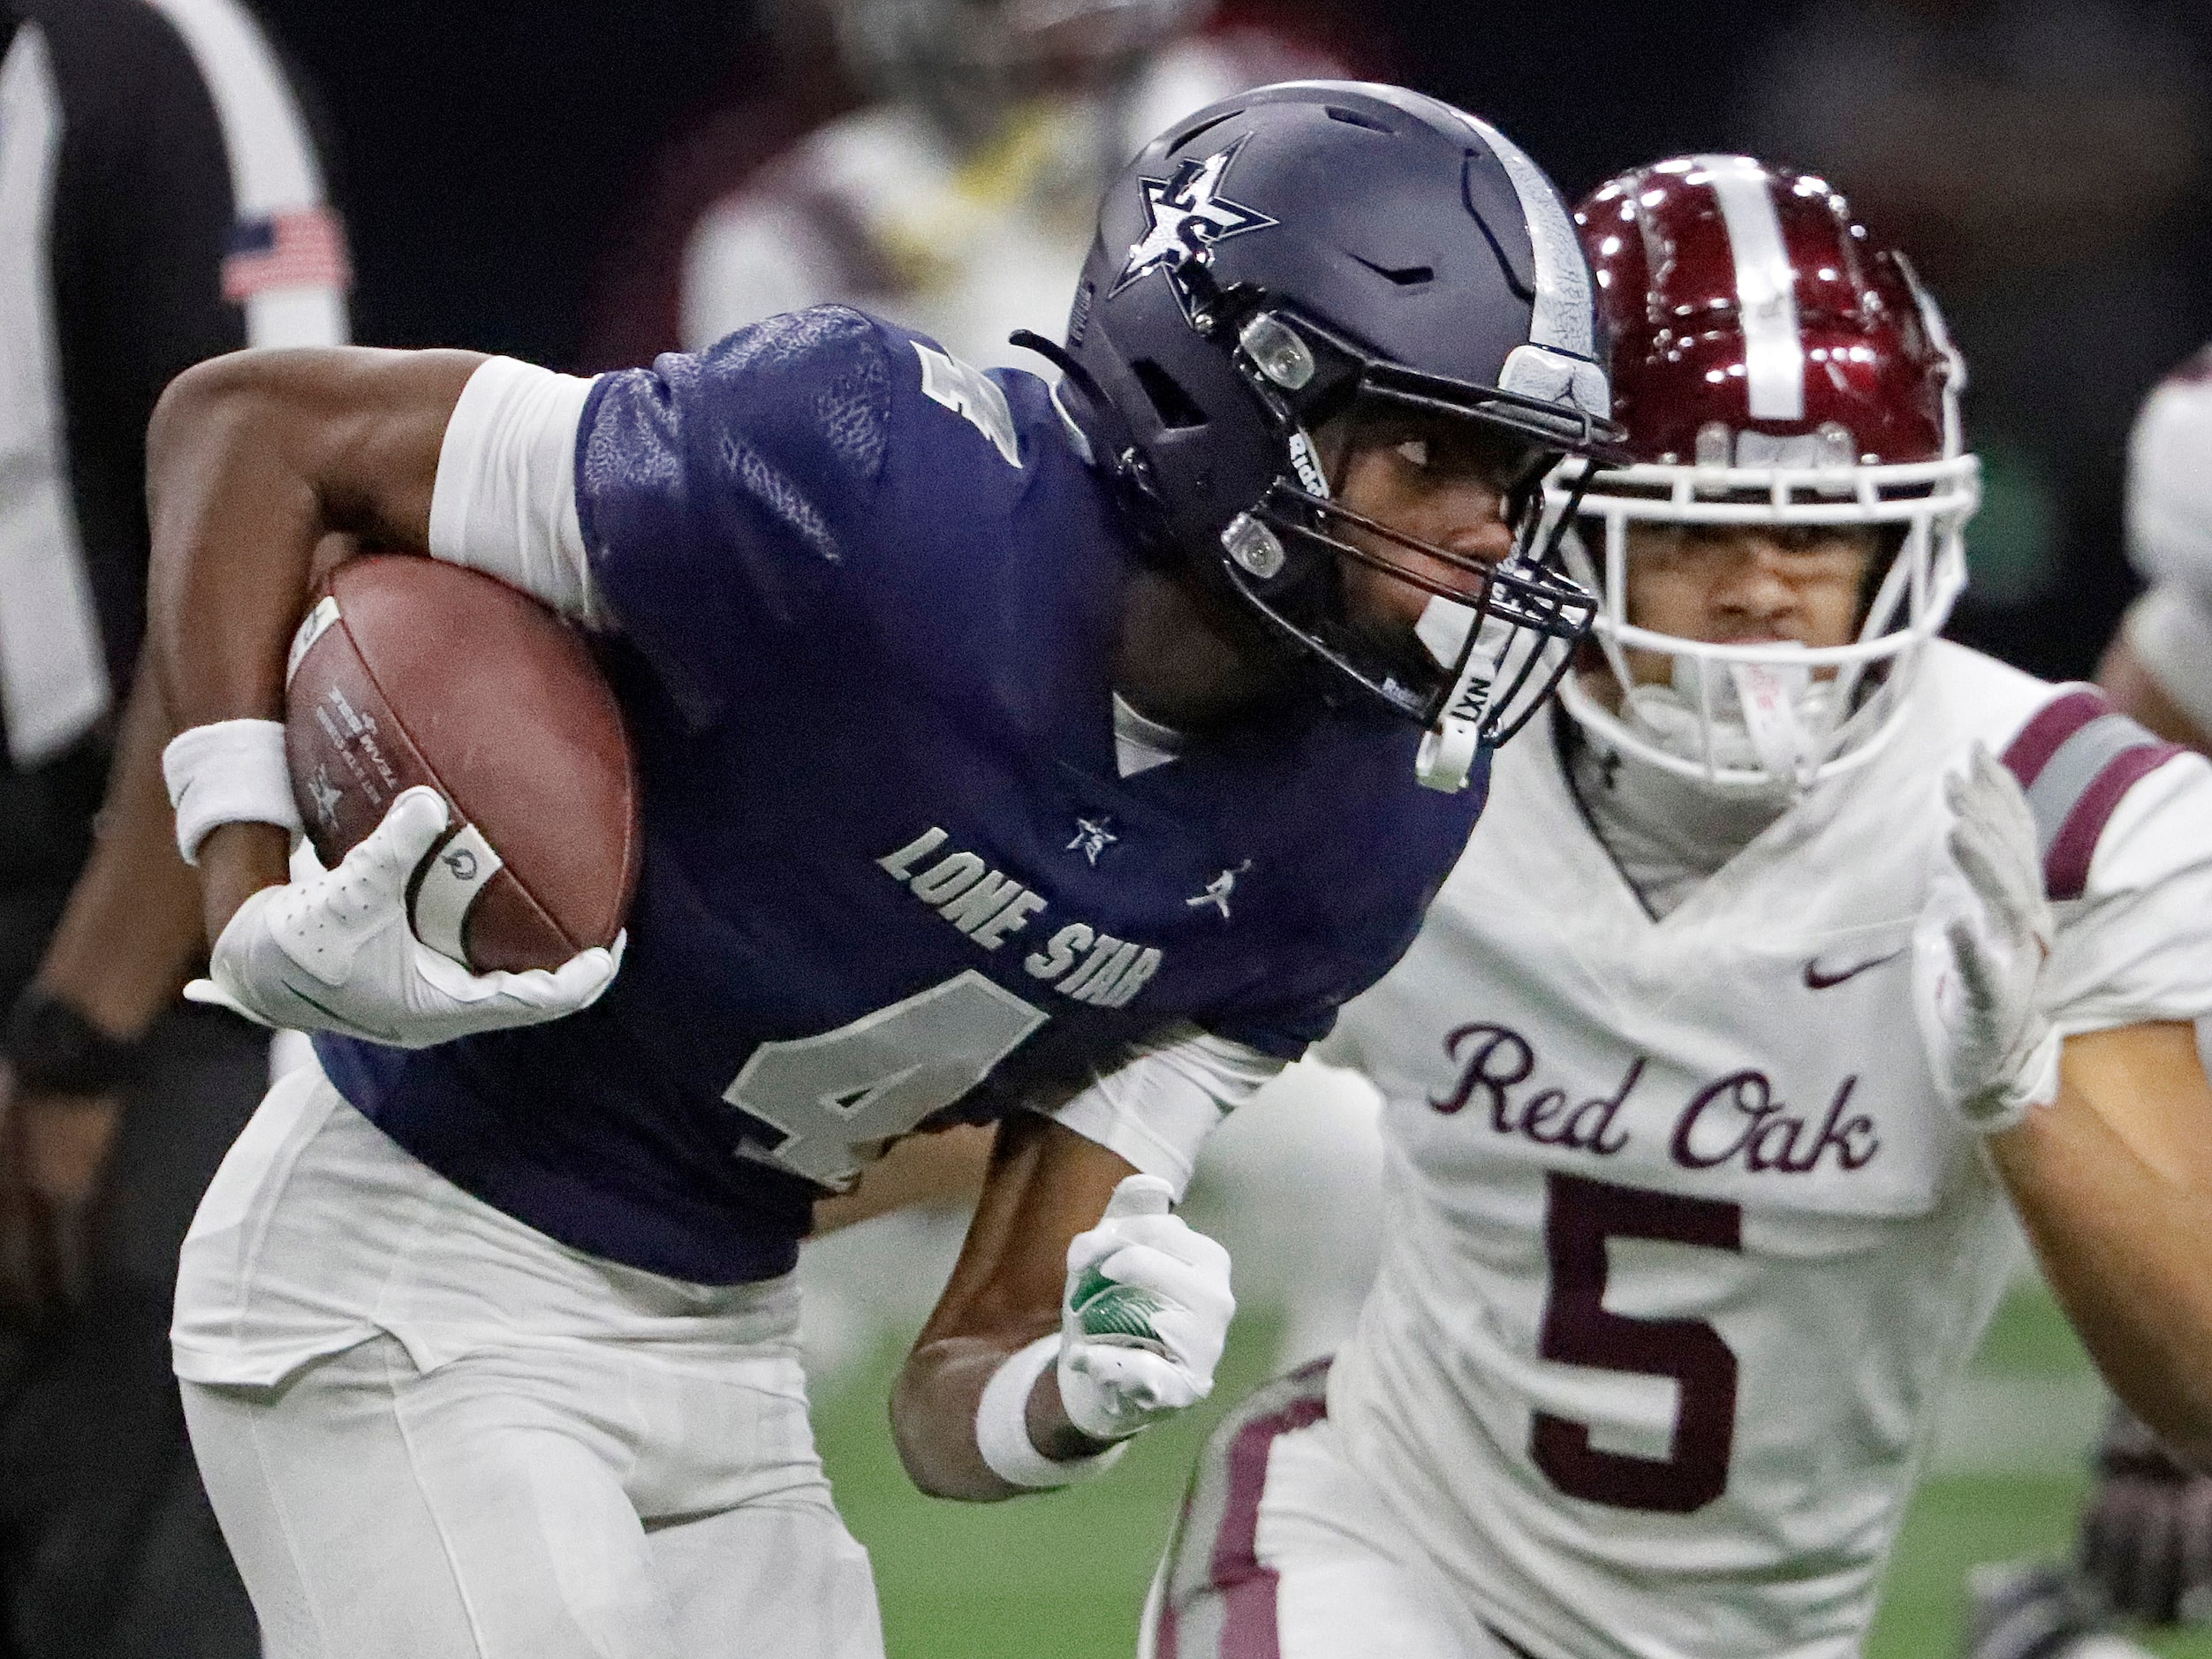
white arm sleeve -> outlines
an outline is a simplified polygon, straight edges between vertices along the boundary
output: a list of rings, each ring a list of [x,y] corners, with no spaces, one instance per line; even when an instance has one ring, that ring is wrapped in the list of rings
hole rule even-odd
[[[2124,623],[2125,634],[2137,658],[2160,688],[2200,729],[2212,732],[2212,589],[2200,591],[2178,583],[2162,583],[2141,596],[2129,610]]]
[[[593,382],[496,356],[474,371],[451,414],[443,440],[430,513],[429,551],[439,559],[481,571],[534,595],[565,615],[591,622],[598,618],[576,505],[575,454],[581,414]]]
[[[1169,1180],[1179,1201],[1190,1181],[1199,1148],[1225,1117],[1284,1069],[1284,1062],[1249,1047],[1181,1025],[1131,1048],[1123,1062],[1110,1071],[1095,1072],[1090,1085],[1044,1115],[1125,1158],[1140,1171]]]

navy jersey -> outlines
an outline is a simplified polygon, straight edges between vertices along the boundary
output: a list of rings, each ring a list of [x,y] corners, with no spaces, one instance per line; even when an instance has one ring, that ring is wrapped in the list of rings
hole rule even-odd
[[[1117,771],[1110,670],[1124,584],[1137,555],[1105,486],[1036,376],[972,370],[914,336],[839,307],[758,324],[710,350],[599,380],[585,407],[577,450],[578,510],[599,602],[617,626],[608,660],[639,756],[646,845],[622,973],[596,1006],[559,1021],[406,1053],[325,1035],[317,1044],[337,1087],[401,1145],[467,1191],[568,1245],[694,1282],[733,1282],[788,1271],[814,1201],[889,1140],[931,1121],[990,1118],[1176,1021],[1292,1057],[1401,954],[1480,811],[1479,790],[1451,799],[1416,785],[1413,727],[1324,707],[1194,745],[1178,760],[1124,778]]]

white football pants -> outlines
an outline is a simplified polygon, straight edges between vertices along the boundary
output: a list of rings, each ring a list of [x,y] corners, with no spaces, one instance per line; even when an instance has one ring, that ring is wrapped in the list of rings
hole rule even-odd
[[[1478,1622],[1429,1566],[1418,1540],[1345,1457],[1326,1415],[1327,1361],[1316,1361],[1257,1390],[1227,1416],[1208,1439],[1148,1597],[1140,1628],[1138,1659],[1230,1659],[1264,1653],[1283,1659],[1516,1659],[1511,1650]]]
[[[812,1440],[796,1345],[797,1297],[789,1281],[737,1287],[691,1285],[570,1251],[456,1189],[374,1129],[312,1068],[280,1079],[209,1189],[183,1254],[173,1344],[193,1442],[213,1504],[260,1616],[268,1659],[881,1659],[882,1640],[869,1564],[836,1512]]]

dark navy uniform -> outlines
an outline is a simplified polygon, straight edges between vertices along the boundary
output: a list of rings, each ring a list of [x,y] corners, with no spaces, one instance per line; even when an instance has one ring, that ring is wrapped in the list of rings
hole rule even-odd
[[[813,1201],[896,1135],[939,1121],[998,1117],[1042,1085],[1110,1064],[1131,1042],[1183,1026],[1293,1058],[1401,954],[1480,811],[1481,789],[1443,797],[1415,784],[1417,729],[1311,698],[1191,746],[1180,759],[1125,776],[1117,764],[1110,673],[1124,585],[1140,556],[1081,438],[1036,376],[970,369],[917,337],[840,307],[763,322],[711,349],[597,382],[579,430],[575,497],[598,606],[613,624],[608,656],[641,767],[646,850],[623,972],[598,1005],[564,1020],[404,1053],[325,1034],[316,1045],[340,1091],[403,1147],[466,1191],[578,1249],[690,1281],[734,1284],[789,1270]]]

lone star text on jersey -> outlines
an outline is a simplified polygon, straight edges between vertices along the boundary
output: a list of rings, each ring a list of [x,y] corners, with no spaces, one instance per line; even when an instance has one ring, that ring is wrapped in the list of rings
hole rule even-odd
[[[985,951],[998,951],[1012,936],[1025,931],[1049,909],[1049,900],[970,851],[945,848],[951,835],[934,825],[907,845],[876,860],[880,867]],[[1022,964],[1026,973],[1075,1000],[1107,1009],[1125,1006],[1157,973],[1164,958],[1162,950],[1120,939],[1082,920],[1059,926]]]

